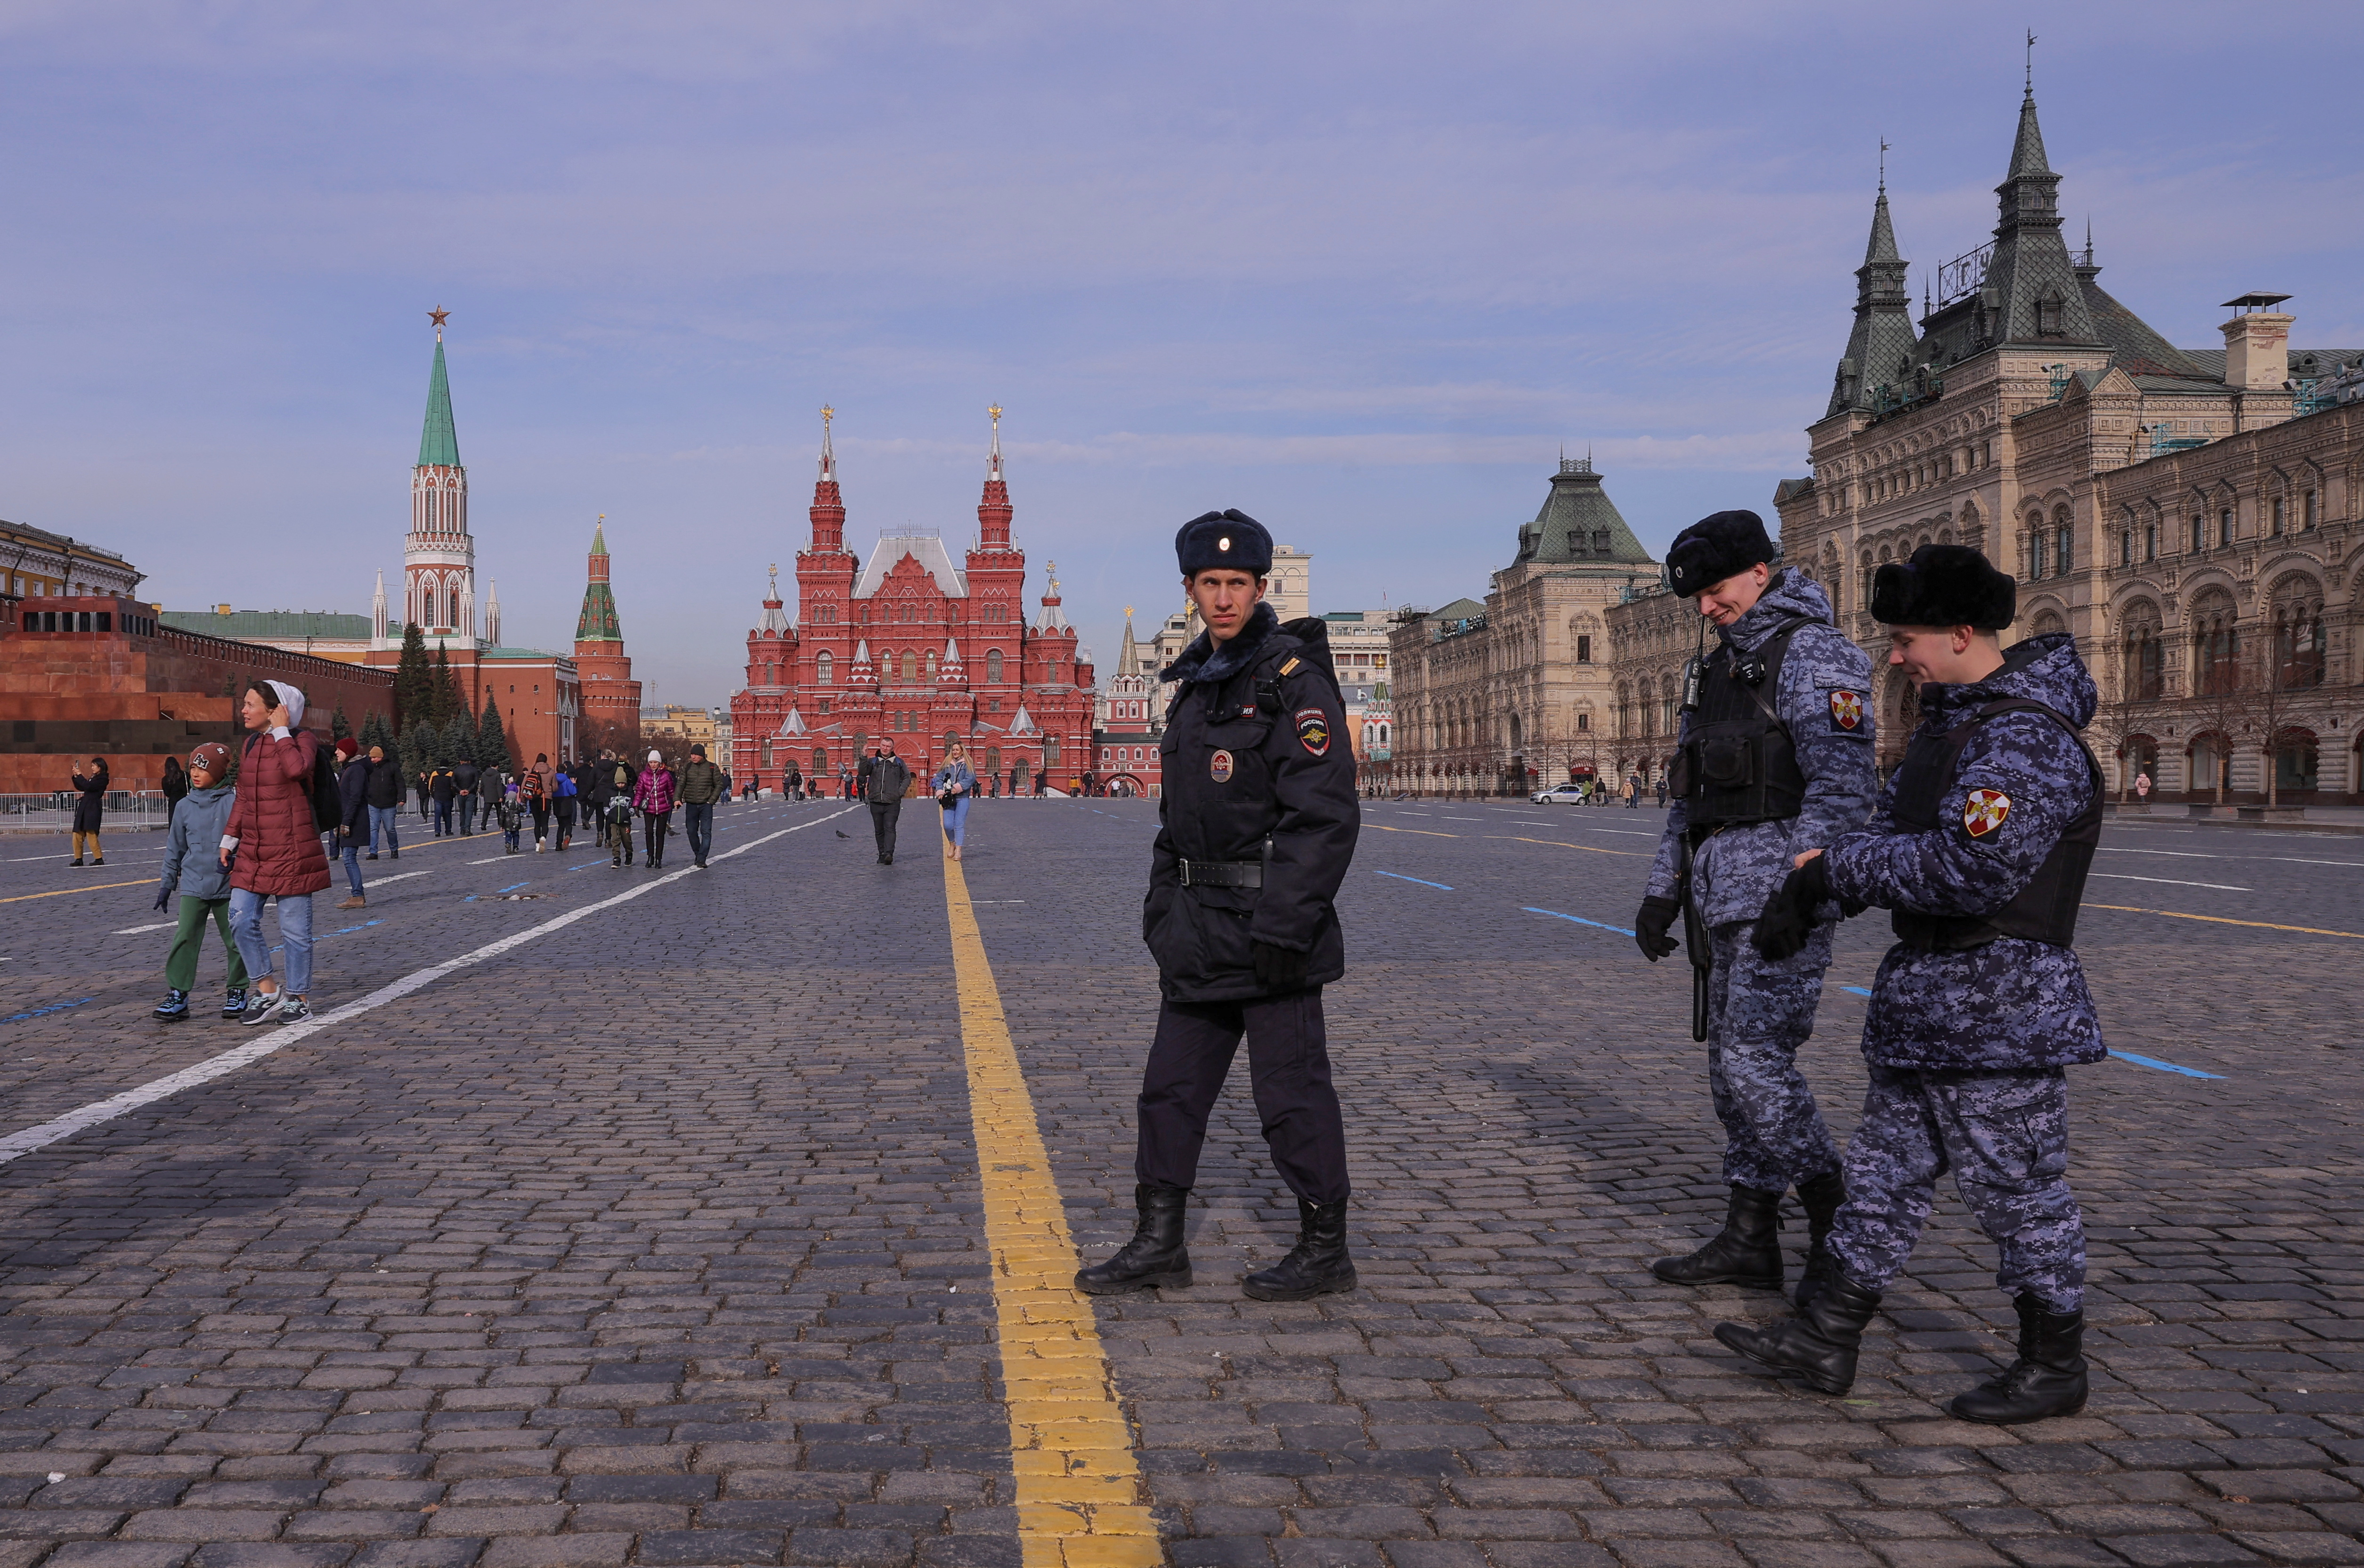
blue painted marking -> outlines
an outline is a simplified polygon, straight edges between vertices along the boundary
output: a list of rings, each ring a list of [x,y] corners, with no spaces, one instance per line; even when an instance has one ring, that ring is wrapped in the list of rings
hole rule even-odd
[[[76,1000],[50,1005],[0,1019],[0,1024],[14,1023],[83,1006],[95,999],[95,997],[86,997]]]
[[[1848,985],[1843,985],[1839,988],[1850,994],[1868,998],[1874,994],[1870,991],[1864,988]]]
[[[528,885],[530,882],[521,882],[507,888],[496,890],[496,895],[511,892]]]
[[[2112,1049],[2107,1054],[2116,1059],[2154,1069],[2201,1079],[2223,1081],[2225,1075],[2212,1073],[2151,1058]]]
[[[1450,885],[1384,871],[1377,871],[1374,868],[1376,874],[1411,882],[1442,890],[1450,891],[1454,890]]]
[[[1559,918],[1581,925],[1608,930],[1629,936],[1637,934],[1631,929],[1619,927],[1556,911],[1531,906],[1522,906],[1528,912]]]
[[[585,869],[592,869],[599,863],[593,860],[578,865],[567,868],[568,871],[578,871]]]

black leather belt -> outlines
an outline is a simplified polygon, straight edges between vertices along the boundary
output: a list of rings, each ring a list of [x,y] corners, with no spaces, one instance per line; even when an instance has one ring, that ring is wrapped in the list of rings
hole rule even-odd
[[[1180,884],[1184,886],[1201,885],[1223,887],[1261,888],[1263,880],[1263,864],[1259,862],[1196,862],[1182,858],[1179,862]]]

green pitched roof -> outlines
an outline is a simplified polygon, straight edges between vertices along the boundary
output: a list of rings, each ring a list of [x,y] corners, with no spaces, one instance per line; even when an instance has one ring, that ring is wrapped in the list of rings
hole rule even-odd
[[[587,584],[575,633],[575,640],[621,640],[619,621],[609,584],[600,581],[593,581]]]
[[[440,336],[435,350],[418,463],[422,467],[432,465],[460,466],[454,423],[450,397],[444,351]]]
[[[1535,520],[1521,528],[1516,562],[1652,565],[1652,561],[1601,486],[1601,477],[1586,460],[1563,460]]]

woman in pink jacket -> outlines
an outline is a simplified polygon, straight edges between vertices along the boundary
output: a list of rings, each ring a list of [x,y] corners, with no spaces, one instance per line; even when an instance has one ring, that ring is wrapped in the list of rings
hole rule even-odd
[[[647,755],[647,763],[635,784],[631,799],[632,807],[642,815],[645,824],[646,861],[650,869],[661,869],[663,840],[669,829],[670,815],[676,802],[675,776],[658,751],[652,750]]]
[[[252,681],[242,696],[241,721],[248,731],[236,773],[236,800],[218,848],[221,863],[230,871],[230,921],[234,939],[253,984],[244,1022],[292,1021],[307,1017],[312,956],[312,895],[329,887],[331,879],[314,810],[312,783],[319,754],[317,738],[301,728],[306,698],[300,690],[283,682]],[[263,905],[275,895],[279,901],[279,931],[288,959],[284,984],[273,976],[272,952],[260,927]]]

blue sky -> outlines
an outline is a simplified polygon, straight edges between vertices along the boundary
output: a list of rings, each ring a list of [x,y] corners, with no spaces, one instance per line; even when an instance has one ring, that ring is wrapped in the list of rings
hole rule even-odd
[[[2020,98],[2023,28],[2037,28],[2036,90],[2066,213],[2092,221],[2103,284],[2181,345],[2217,345],[2218,302],[2256,287],[2290,292],[2301,346],[2364,344],[2358,12],[2346,4],[2243,8],[2178,3],[2014,9],[1838,5],[146,5],[19,0],[0,12],[0,183],[11,219],[0,265],[17,369],[0,390],[0,514],[123,550],[166,605],[366,610],[374,571],[397,577],[437,303],[452,310],[448,352],[482,576],[498,580],[508,641],[568,646],[594,516],[606,513],[625,632],[655,700],[723,702],[735,685],[765,571],[805,541],[820,404],[835,405],[852,541],[907,525],[971,534],[991,402],[1002,404],[1017,533],[1034,567],[1057,560],[1071,617],[1106,659],[1127,603],[1149,615],[1176,600],[1169,538],[1194,513],[1239,506],[1315,555],[1319,609],[1478,595],[1539,503],[1561,443],[1592,450],[1622,509],[1654,550],[1706,510],[1755,506],[1797,472],[1845,335],[1883,134],[1897,229],[1914,275],[1986,239]]]

